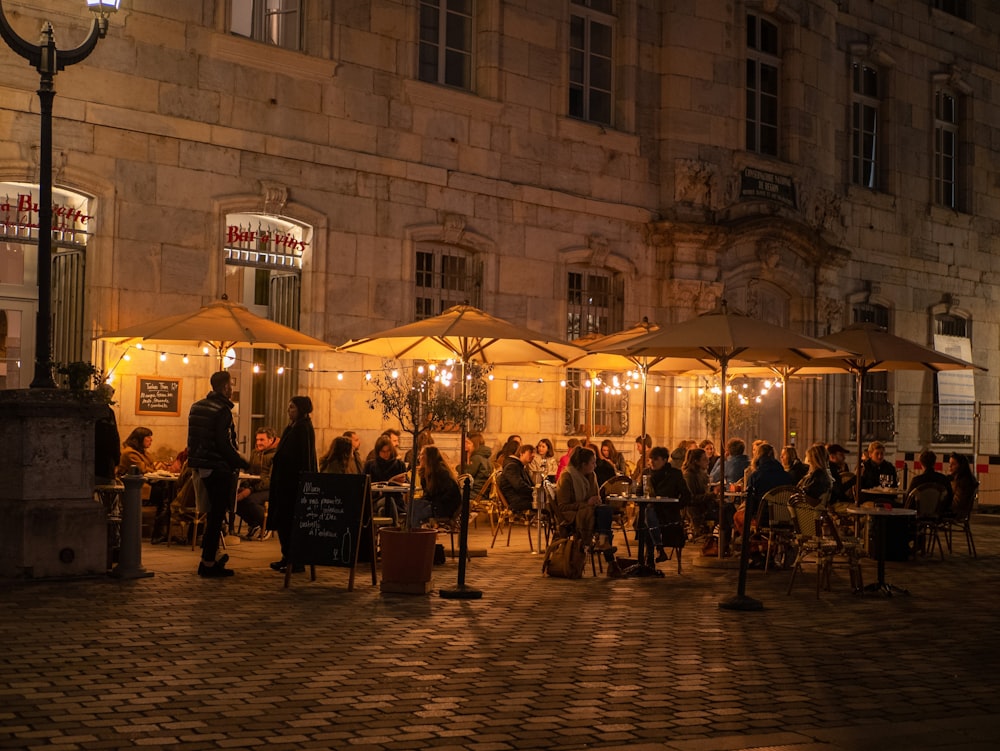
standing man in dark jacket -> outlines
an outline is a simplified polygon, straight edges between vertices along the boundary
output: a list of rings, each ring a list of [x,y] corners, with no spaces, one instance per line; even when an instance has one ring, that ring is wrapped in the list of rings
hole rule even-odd
[[[238,469],[249,469],[249,464],[237,451],[236,432],[232,416],[233,407],[231,375],[224,370],[213,374],[210,381],[212,390],[205,398],[194,403],[189,411],[188,440],[188,465],[201,480],[209,501],[198,574],[204,577],[223,577],[233,575],[233,571],[225,568],[228,554],[216,561],[223,518],[234,501]]]

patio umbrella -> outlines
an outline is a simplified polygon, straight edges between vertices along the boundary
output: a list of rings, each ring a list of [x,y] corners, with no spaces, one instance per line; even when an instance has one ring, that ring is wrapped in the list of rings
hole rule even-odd
[[[467,396],[465,365],[476,362],[486,364],[516,364],[537,362],[562,363],[582,354],[579,348],[535,331],[512,324],[469,305],[456,305],[436,316],[352,340],[339,347],[338,351],[401,359],[442,360],[451,359],[459,361],[462,398]],[[456,590],[440,590],[443,597],[470,599],[481,597],[481,591],[466,588],[465,583],[469,513],[468,493],[464,493],[461,516],[458,585]],[[465,463],[465,439],[467,426],[463,420],[461,428],[461,464]]]
[[[718,364],[722,383],[726,383],[728,365],[735,360],[763,363],[778,363],[790,358],[807,361],[822,357],[849,356],[851,352],[782,327],[752,318],[736,310],[731,310],[724,299],[719,308],[691,319],[664,328],[607,350],[633,356],[694,358],[705,359]],[[737,596],[720,603],[720,607],[745,610],[762,608],[762,603],[745,595],[746,570],[749,559],[749,545],[741,545],[740,569]],[[722,398],[721,429],[720,475],[725,481],[725,452],[727,424],[727,398]],[[746,519],[752,518],[753,509],[747,508]],[[720,540],[720,554],[723,547]]]
[[[855,375],[856,422],[857,447],[858,451],[857,488],[860,488],[861,464],[860,460],[862,449],[863,380],[866,373],[878,371],[927,370],[935,373],[944,370],[971,369],[987,370],[980,366],[951,356],[890,333],[874,323],[858,323],[847,327],[839,332],[822,337],[821,341],[856,354],[802,365],[798,372],[803,374],[827,372],[832,365]]]
[[[304,334],[296,330],[252,313],[244,306],[230,301],[224,297],[193,311],[145,322],[102,335],[98,339],[121,345],[128,345],[149,342],[188,345],[195,343],[208,345],[216,351],[221,366],[225,352],[232,347],[240,346],[284,350],[332,350],[332,345]]]

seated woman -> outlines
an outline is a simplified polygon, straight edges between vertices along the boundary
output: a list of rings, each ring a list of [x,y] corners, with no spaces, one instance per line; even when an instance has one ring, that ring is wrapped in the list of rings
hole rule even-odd
[[[783,466],[775,457],[774,447],[767,443],[760,443],[757,448],[751,464],[751,472],[748,478],[746,493],[749,508],[759,511],[761,524],[766,524],[769,518],[767,506],[760,506],[765,495],[774,488],[784,485],[794,484],[793,479]],[[741,535],[743,532],[743,521],[738,510],[735,526]],[[743,519],[745,519],[746,506],[744,509]]]
[[[692,527],[694,538],[699,538],[707,532],[709,524],[714,524],[717,519],[718,497],[711,491],[708,472],[709,459],[704,449],[698,448],[693,448],[688,450],[682,469],[682,473],[691,495],[691,500],[686,510],[687,515]]]
[[[894,488],[898,487],[898,477],[895,467],[885,459],[885,447],[880,441],[873,441],[868,446],[867,450],[868,458],[862,460],[860,487],[863,490],[882,486]]]
[[[611,439],[604,439],[600,445],[600,453],[602,457],[613,465],[617,474],[622,475],[628,475],[627,463],[623,454],[618,451]]]
[[[614,556],[615,548],[611,545],[613,511],[612,506],[601,504],[595,473],[597,458],[595,451],[579,445],[573,452],[566,468],[559,478],[556,489],[555,514],[564,523],[574,525],[577,533],[585,544],[590,544],[596,531],[598,538],[593,550],[603,552],[607,565],[607,576],[613,578],[621,577],[622,573]]]
[[[800,460],[795,447],[790,445],[786,445],[781,449],[780,459],[781,463],[785,470],[791,478],[791,484],[796,484],[805,477],[809,470],[808,466]]]
[[[470,474],[472,485],[471,491],[473,499],[478,497],[491,476],[493,471],[489,447],[485,445],[482,434],[478,432],[468,434],[466,438],[465,447],[467,462],[462,468],[462,474]]]
[[[358,468],[354,458],[353,444],[351,438],[343,436],[339,436],[334,438],[327,452],[319,462],[319,470],[324,473],[343,474],[358,474]]]
[[[829,471],[829,460],[825,445],[821,443],[815,443],[808,448],[806,454],[806,463],[809,468],[808,472],[798,484],[798,488],[808,497],[813,505],[827,505],[833,489],[833,479]]]
[[[528,468],[533,478],[550,479],[554,478],[556,474],[558,461],[554,454],[554,448],[552,442],[547,438],[541,438],[537,443],[533,458]]]
[[[651,496],[663,498],[679,498],[680,507],[663,504],[649,503],[646,508],[646,521],[652,546],[657,551],[656,562],[662,562],[667,560],[665,545],[675,548],[684,548],[686,536],[680,510],[690,505],[691,494],[681,470],[674,468],[670,462],[670,452],[664,447],[658,446],[651,449],[648,456],[652,471],[649,477]]]
[[[951,453],[949,460],[949,467],[951,475],[952,501],[950,508],[945,511],[945,516],[953,516],[961,519],[967,516],[973,508],[979,483],[972,472],[969,458],[965,454]]]
[[[399,459],[390,437],[382,434],[376,441],[374,452],[374,458],[365,464],[364,471],[370,478],[372,482],[404,482],[407,478],[407,469],[403,462]],[[373,499],[376,515],[390,517],[398,519],[402,510],[396,504],[394,498],[386,494],[374,494]]]
[[[433,445],[427,445],[421,450],[417,472],[417,478],[424,495],[411,501],[413,507],[410,522],[414,528],[432,519],[451,520],[459,510],[462,500],[461,492],[454,473],[444,460],[438,448]]]
[[[133,467],[137,467],[141,474],[148,474],[162,468],[162,464],[155,462],[147,452],[152,443],[152,431],[144,427],[136,427],[123,443],[123,449],[117,471],[118,476],[126,474]],[[170,517],[170,508],[166,482],[155,482],[143,486],[143,496],[156,510],[151,540],[152,544],[166,543]]]

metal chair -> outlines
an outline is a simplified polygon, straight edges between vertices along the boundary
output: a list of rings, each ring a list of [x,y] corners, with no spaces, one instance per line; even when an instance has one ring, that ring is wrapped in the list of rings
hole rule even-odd
[[[508,530],[507,541],[509,547],[513,526],[517,524],[522,524],[526,526],[530,552],[535,552],[531,534],[532,521],[537,518],[534,509],[522,511],[513,511],[505,498],[499,483],[495,482],[494,492],[495,498],[495,509],[497,516],[497,522],[493,532],[492,542],[490,547],[493,548],[501,528],[506,525]]]
[[[817,565],[816,595],[818,599],[821,589],[830,589],[830,577],[835,556],[844,556],[849,568],[852,591],[859,591],[864,588],[859,561],[863,554],[859,545],[843,543],[837,527],[829,518],[825,509],[810,505],[801,494],[789,499],[788,508],[795,531],[793,543],[796,553],[787,593],[791,593],[797,573],[811,556]]]
[[[943,548],[940,537],[943,505],[950,493],[950,489],[941,483],[929,482],[915,486],[909,490],[904,500],[904,508],[916,509],[917,536],[918,540],[923,541],[921,553],[932,555],[936,543],[942,560],[943,560]]]
[[[629,476],[619,475],[608,479],[600,488],[601,499],[606,502],[607,496],[628,496],[631,492],[632,481]],[[628,502],[619,501],[611,504],[614,510],[612,521],[612,527],[617,523],[625,542],[628,556],[631,557],[631,553],[626,524]]]
[[[794,527],[788,504],[798,492],[796,485],[783,485],[771,489],[762,497],[758,510],[757,527],[758,533],[764,535],[767,541],[764,570],[766,575],[771,558],[781,554],[784,561],[794,537]],[[766,518],[763,512],[767,511]]]
[[[941,517],[940,528],[943,532],[950,554],[952,550],[952,535],[954,530],[960,530],[965,537],[969,554],[973,558],[977,557],[976,549],[970,526],[970,519],[972,510],[975,504],[975,495],[963,508],[953,504],[951,514],[946,514]]]

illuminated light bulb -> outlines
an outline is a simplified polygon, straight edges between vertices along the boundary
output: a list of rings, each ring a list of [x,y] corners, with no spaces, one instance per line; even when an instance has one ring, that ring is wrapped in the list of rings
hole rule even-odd
[[[784,383],[781,381],[776,381],[774,385],[777,388],[783,388]]]
[[[560,386],[563,388],[565,388],[567,384],[565,380],[560,380]]]
[[[726,393],[732,393],[732,387],[729,385],[727,385],[725,391],[726,389]]]
[[[762,400],[760,396],[759,396],[755,398],[755,402],[759,404]]]
[[[611,389],[609,386],[605,386],[604,390],[603,391],[606,395],[611,393]]]
[[[512,384],[512,388],[514,389],[518,389],[519,387],[519,382],[516,380],[514,380]]]
[[[450,367],[454,364],[454,360],[450,358],[446,360],[445,364],[449,367]]]
[[[494,376],[493,373],[490,373],[487,377],[489,381],[493,381],[494,380]]]
[[[260,368],[259,364],[255,363],[252,368],[253,372],[253,373],[257,374],[260,372]]]
[[[143,348],[141,341],[140,343],[136,343],[135,346],[136,349],[140,350],[144,349]]]
[[[705,391],[706,390],[702,387],[699,387],[698,390],[698,395],[700,396],[704,395]]]
[[[769,389],[772,387],[772,383],[770,379],[766,379],[763,384],[765,389]]]
[[[654,387],[654,393],[658,393],[661,391],[661,387],[658,385]]]
[[[111,384],[113,382],[114,378],[114,373],[112,372],[113,373],[109,373],[105,380],[106,385],[107,384]]]
[[[417,368],[418,375],[419,374],[423,375],[425,371],[425,369],[423,365],[419,365]]]
[[[428,365],[428,368],[430,372],[435,372],[437,368],[436,364],[432,363]]]
[[[537,382],[540,384],[544,383],[544,379],[538,377]]]
[[[678,393],[681,393],[683,389],[682,388],[681,386],[677,386],[676,389]]]
[[[337,375],[337,380],[339,381],[343,381],[344,376],[343,372],[338,372]]]
[[[613,386],[617,387],[621,384],[617,375],[613,376],[612,381]]]
[[[125,354],[123,357],[123,360],[127,361],[126,362],[131,360],[131,358],[129,354]]]
[[[167,354],[165,353],[161,353],[159,358],[161,362],[165,362],[167,358]]]
[[[585,379],[584,386],[586,388],[591,388],[592,384],[590,380],[588,378],[586,381]]]
[[[309,370],[313,370],[314,368],[314,364],[315,363],[311,362],[307,366]]]
[[[370,381],[372,380],[372,375],[370,371],[365,372],[365,380]]]
[[[765,396],[769,393],[767,389],[761,389],[760,394],[761,396]]]
[[[749,384],[745,382],[742,384],[742,388],[744,389],[748,389],[749,385]]]
[[[183,364],[187,365],[188,363],[189,365],[189,357],[186,355],[184,355],[182,359]]]
[[[284,366],[279,366],[277,370],[277,374],[282,376],[285,372],[285,370]]]
[[[209,349],[207,346],[203,346],[202,351],[203,355],[208,355],[209,353]]]
[[[397,379],[399,375],[398,370],[394,369],[393,369],[390,374],[391,378],[393,379]]]
[[[601,385],[602,381],[599,377],[595,377],[593,380],[595,385]]]

